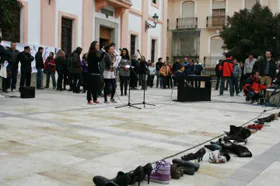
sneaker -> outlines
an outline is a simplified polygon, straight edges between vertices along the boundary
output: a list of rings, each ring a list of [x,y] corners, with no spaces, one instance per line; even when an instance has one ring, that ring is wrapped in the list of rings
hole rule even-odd
[[[95,100],[94,103],[98,104],[101,103],[97,100]]]
[[[212,163],[225,163],[229,161],[230,160],[230,156],[227,154],[220,155],[222,154],[218,151],[213,151],[215,152],[210,152],[209,155],[209,162]]]
[[[171,179],[171,166],[169,162],[165,161],[157,161],[153,166],[153,170],[150,176],[150,181],[158,183],[169,184],[169,182]],[[146,178],[144,179],[147,179],[147,175]]]
[[[93,101],[88,101],[89,106],[90,105],[93,105]]]
[[[109,100],[113,103],[118,103],[113,99]]]

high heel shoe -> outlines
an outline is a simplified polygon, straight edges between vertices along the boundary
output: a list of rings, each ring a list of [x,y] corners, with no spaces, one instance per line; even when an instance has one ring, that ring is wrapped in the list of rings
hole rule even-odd
[[[130,182],[131,178],[130,179],[130,174],[125,173],[120,171],[120,173],[119,171],[115,179],[111,180],[114,182],[119,186],[128,186]]]
[[[150,163],[147,164],[143,167],[145,176],[144,176],[143,180],[146,178],[144,177],[147,176],[148,184],[150,183],[150,176],[153,170],[152,164]]]
[[[136,168],[130,175],[131,179],[130,180],[129,185],[132,185],[138,182],[138,186],[140,186],[140,182],[144,180],[145,176],[144,170],[142,166],[140,166]]]
[[[101,176],[95,176],[93,179],[93,183],[97,186],[119,186],[114,182],[113,181]]]
[[[205,148],[202,148],[197,151],[197,152],[193,154],[194,153],[191,153],[185,156],[181,157],[182,160],[187,161],[193,160],[197,159],[198,161],[199,162],[203,160],[203,156],[207,153],[206,152]]]

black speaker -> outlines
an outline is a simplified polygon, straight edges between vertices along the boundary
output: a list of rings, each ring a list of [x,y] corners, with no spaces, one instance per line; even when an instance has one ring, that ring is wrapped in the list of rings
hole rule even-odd
[[[20,90],[20,97],[23,98],[35,98],[35,87],[21,87]]]

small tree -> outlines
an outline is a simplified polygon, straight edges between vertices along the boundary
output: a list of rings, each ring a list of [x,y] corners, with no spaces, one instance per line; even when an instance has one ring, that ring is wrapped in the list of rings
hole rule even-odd
[[[270,9],[267,6],[263,8],[259,2],[253,6],[252,10],[245,9],[235,13],[229,20],[230,26],[224,28],[220,35],[223,39],[225,43],[227,49],[236,57],[240,60],[244,61],[247,57],[250,52],[252,52],[257,56],[263,55],[265,50],[272,50],[272,52],[276,52],[276,48],[277,46],[276,42],[277,36],[277,23],[280,19],[279,15],[274,16]]]
[[[11,28],[13,22],[12,18],[11,13],[12,10],[16,10],[22,7],[22,4],[17,0],[0,0],[0,32],[1,34],[1,29],[6,28],[8,29]]]

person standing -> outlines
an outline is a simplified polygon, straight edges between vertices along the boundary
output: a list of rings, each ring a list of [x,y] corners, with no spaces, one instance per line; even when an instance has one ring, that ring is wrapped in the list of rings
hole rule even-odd
[[[31,64],[34,59],[34,57],[30,54],[30,50],[31,50],[29,46],[25,46],[24,49],[24,51],[19,54],[19,60],[21,64],[21,73],[20,86],[20,90],[21,92],[21,88],[25,86],[30,86],[31,82],[31,77],[32,69]]]
[[[137,59],[137,57],[138,56],[134,55],[133,54],[131,62],[131,66],[132,70],[130,70],[130,88],[133,89],[137,89],[138,74],[139,68],[139,63]]]
[[[83,93],[85,93],[87,91],[88,87],[88,53],[87,53],[83,55],[81,63],[82,69],[83,87]]]
[[[119,64],[119,70],[120,80],[120,84],[121,96],[125,95],[125,96],[127,95],[127,91],[130,75],[130,65],[131,65],[129,53],[127,49],[128,48],[123,48],[121,52],[121,56],[122,58]]]
[[[36,88],[38,89],[42,89],[42,81],[44,65],[43,56],[43,51],[44,51],[43,47],[39,47],[37,52],[35,56],[36,65],[37,73],[37,81],[36,85],[37,84]]]
[[[216,78],[217,76],[216,86],[215,90],[218,90],[221,77],[222,77],[222,59],[220,59],[217,63],[215,68]]]
[[[147,83],[148,67],[148,62],[147,64],[146,60],[144,56],[141,56],[141,59],[139,69],[139,80],[141,83],[141,89],[143,90],[147,90]]]
[[[253,68],[257,60],[256,59],[255,57],[254,59],[254,54],[250,53],[248,58],[245,60],[244,69],[244,80],[247,80],[251,75],[253,71]]]
[[[65,60],[65,54],[63,50],[59,50],[57,54],[56,55],[55,60],[56,70],[58,75],[57,84],[57,89],[58,91],[62,91],[63,90],[62,87],[62,83],[64,70]]]
[[[104,101],[105,103],[109,103],[107,99],[107,94],[108,96],[110,92],[111,93],[111,97],[110,101],[113,103],[116,103],[115,99],[114,101],[114,97],[116,90],[116,84],[115,69],[114,64],[116,60],[116,56],[114,46],[112,45],[111,44],[108,48],[108,53],[105,57],[104,59],[105,63],[105,67],[104,74],[103,72],[105,86],[104,87]]]
[[[230,53],[226,53],[226,59],[222,61],[222,75],[220,89],[220,95],[222,96],[224,91],[225,85],[225,81],[227,81],[230,87],[230,96],[234,96],[234,91],[232,81],[233,66],[232,57]]]
[[[47,58],[45,62],[44,68],[46,75],[46,88],[50,88],[49,87],[50,76],[52,79],[53,89],[56,89],[56,83],[55,72],[55,68],[56,64],[54,58],[54,53],[52,52],[50,52],[48,57]]]
[[[163,88],[165,89],[169,82],[169,77],[170,71],[169,66],[166,61],[165,61],[163,65],[160,70],[161,75],[163,78]]]
[[[239,84],[241,77],[242,74],[241,69],[236,58],[235,60],[234,58],[233,63],[234,64],[233,71],[233,75],[232,79],[234,88],[235,88],[236,96],[239,96]]]
[[[7,51],[9,54],[9,59],[8,59],[10,71],[11,71],[11,76],[12,77],[8,78],[8,89],[10,88],[12,92],[16,89],[17,78],[18,72],[19,55],[20,52],[16,49],[16,42],[11,42],[11,49],[10,47]]]
[[[259,74],[261,77],[261,84],[269,87],[272,83],[272,79],[273,81],[276,75],[276,64],[274,60],[272,59],[272,55],[271,51],[266,51],[265,55],[265,59],[261,60],[254,64],[257,66],[256,68],[259,73]]]
[[[154,82],[154,78],[156,73],[156,69],[154,64],[153,61],[149,67],[148,66],[149,72],[148,83],[148,87],[149,85],[152,89]]]
[[[81,61],[80,56],[82,52],[82,48],[81,47],[77,47],[75,51],[73,51],[72,56],[72,79],[73,83],[72,87],[73,89],[73,93],[80,93],[81,77],[82,69],[81,65]]]
[[[87,98],[88,104],[92,105],[94,103],[98,104],[99,102],[97,99],[98,93],[100,86],[100,69],[99,64],[103,58],[104,56],[105,51],[102,47],[101,51],[103,52],[100,52],[99,44],[98,41],[93,41],[90,46],[87,57],[88,69],[88,83]],[[92,100],[93,98],[93,102]]]
[[[156,64],[156,74],[157,78],[156,83],[156,88],[158,88],[160,86],[161,89],[163,85],[162,78],[160,72],[160,70],[163,65],[162,58],[158,58],[158,62]]]

